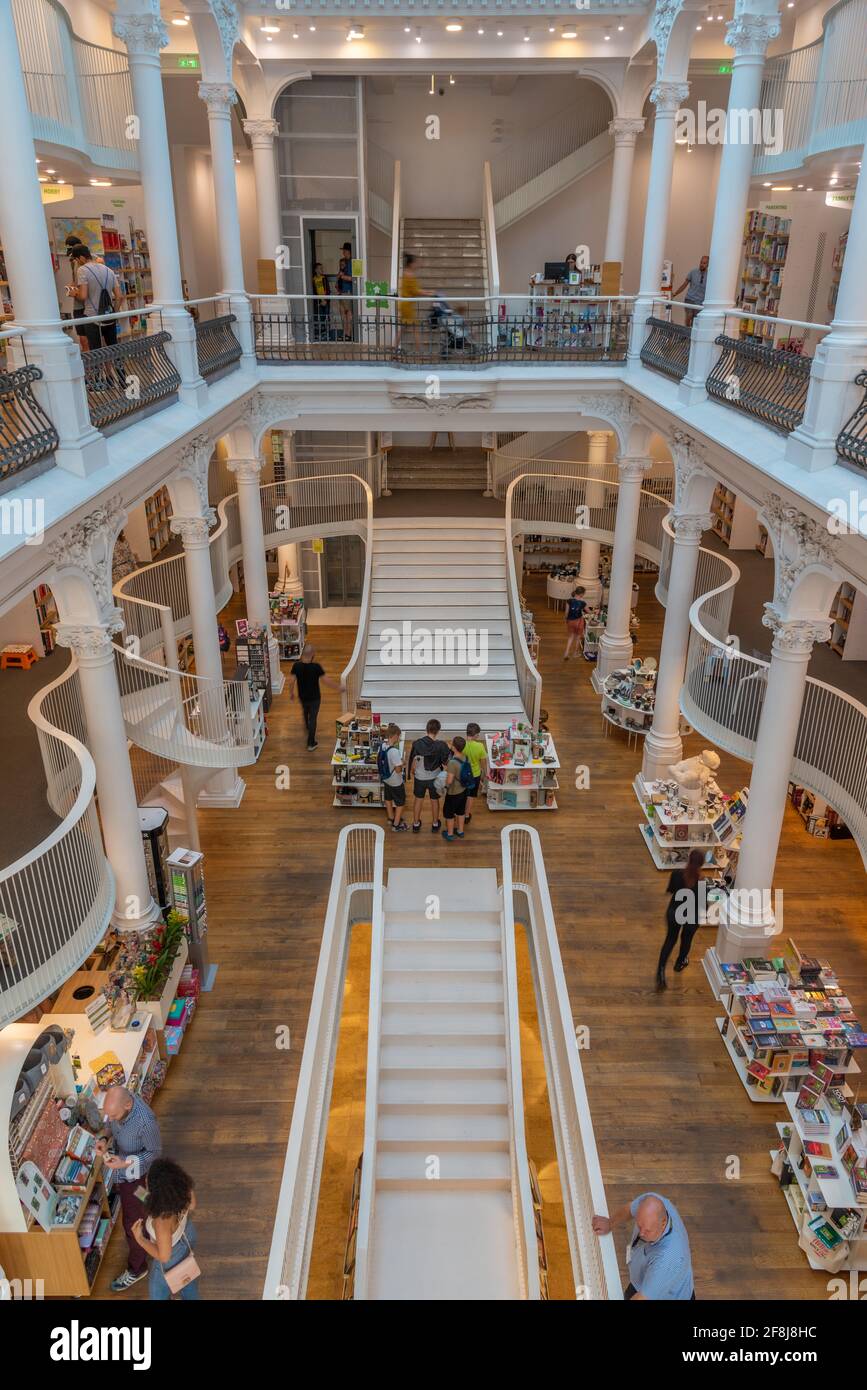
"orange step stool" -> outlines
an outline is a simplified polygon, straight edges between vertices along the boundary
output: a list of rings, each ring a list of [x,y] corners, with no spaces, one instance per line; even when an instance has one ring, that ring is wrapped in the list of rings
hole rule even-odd
[[[0,651],[0,670],[11,668],[29,670],[38,659],[37,655],[32,645],[28,644],[9,644]]]

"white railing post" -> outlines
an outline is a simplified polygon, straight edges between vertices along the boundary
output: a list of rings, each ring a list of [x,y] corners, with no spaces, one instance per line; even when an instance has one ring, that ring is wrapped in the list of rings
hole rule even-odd
[[[391,295],[397,295],[400,281],[400,260],[401,206],[401,168],[400,161],[396,160],[394,166],[394,188],[392,210],[390,279],[389,291]]]

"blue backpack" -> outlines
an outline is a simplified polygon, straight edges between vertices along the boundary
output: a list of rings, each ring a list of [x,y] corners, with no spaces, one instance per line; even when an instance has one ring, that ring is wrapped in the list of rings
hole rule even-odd
[[[461,763],[460,772],[460,786],[465,789],[471,787],[475,782],[475,778],[468,758],[464,758]]]
[[[379,778],[383,783],[391,775],[391,771],[388,761],[389,744],[381,744],[377,752],[377,767]]]

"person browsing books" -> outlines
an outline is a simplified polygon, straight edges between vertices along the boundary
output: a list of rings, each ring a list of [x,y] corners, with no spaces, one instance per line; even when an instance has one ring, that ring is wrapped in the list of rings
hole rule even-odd
[[[667,932],[661,949],[657,967],[656,988],[659,993],[667,988],[665,973],[666,964],[680,935],[680,947],[674,969],[679,973],[685,969],[689,962],[689,952],[692,941],[700,923],[699,914],[699,885],[704,864],[704,852],[694,848],[689,854],[687,862],[683,867],[674,869],[669,877],[667,892],[671,895],[666,913]]]
[[[674,1205],[666,1198],[655,1192],[645,1192],[609,1216],[593,1215],[592,1228],[597,1235],[606,1235],[631,1217],[634,1222],[626,1257],[630,1281],[624,1291],[624,1300],[690,1301],[695,1299],[694,1284],[688,1236],[683,1221]]]
[[[145,1180],[151,1166],[160,1157],[162,1145],[159,1125],[154,1113],[148,1105],[124,1086],[113,1086],[104,1094],[103,1111],[105,1126],[110,1135],[97,1139],[96,1152],[104,1157],[104,1167],[116,1170],[117,1189],[120,1197],[123,1227],[128,1247],[127,1268],[111,1282],[112,1292],[124,1292],[144,1277],[147,1272],[145,1252],[134,1235],[135,1224],[144,1217]]]
[[[190,1216],[197,1206],[192,1179],[178,1164],[169,1159],[160,1158],[154,1161],[149,1173],[145,1217],[136,1221],[133,1230],[134,1237],[144,1252],[151,1257],[147,1295],[151,1301],[170,1301],[173,1290],[165,1275],[174,1269],[180,1274],[191,1274],[195,1276],[177,1290],[183,1301],[200,1300],[198,1266],[187,1271],[176,1269],[186,1260],[192,1260],[196,1239],[196,1231]]]
[[[424,799],[427,795],[431,799],[432,817],[431,833],[439,831],[442,825],[439,818],[440,800],[437,781],[449,758],[449,746],[437,737],[442,727],[438,720],[432,719],[427,722],[425,735],[415,741],[412,746],[410,756],[410,774],[413,780],[413,833],[419,833],[421,829],[421,814]]]
[[[465,753],[466,741],[462,736],[458,735],[453,738],[450,747],[451,756],[446,764],[446,782],[443,812],[445,827],[442,832],[443,838],[448,842],[452,842],[455,837],[463,838],[468,787],[473,783],[472,768]]]
[[[392,722],[387,727],[385,731],[386,744],[382,751],[384,755],[381,773],[387,771],[387,775],[383,777],[383,790],[386,812],[393,831],[407,831],[408,827],[403,818],[406,796],[403,759],[399,747],[401,732],[399,726]]]

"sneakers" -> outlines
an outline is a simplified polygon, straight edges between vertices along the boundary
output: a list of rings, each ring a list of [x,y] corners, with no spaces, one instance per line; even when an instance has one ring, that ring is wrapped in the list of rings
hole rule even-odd
[[[398,833],[402,832],[406,832],[409,828],[405,822],[400,822],[402,823],[396,825],[392,823],[391,827],[392,831]]]
[[[421,829],[421,821],[417,822],[414,822],[412,826],[412,833],[419,833]]]
[[[455,837],[460,838],[464,838],[464,831],[457,831],[456,829],[455,833]]]
[[[443,829],[441,833],[443,838],[448,842],[453,842],[455,837],[453,835],[449,834],[447,830]]]
[[[319,745],[317,740],[317,742],[309,743],[307,745],[307,751],[311,751],[316,749]]]
[[[688,957],[684,959],[678,959],[675,964],[674,967],[675,972],[679,973],[686,969],[689,963],[689,959]]]
[[[442,823],[441,820],[437,820],[432,823],[431,829],[431,833],[437,833],[441,828]]]
[[[110,1287],[113,1292],[118,1293],[125,1292],[141,1280],[145,1278],[147,1274],[147,1269],[143,1270],[139,1274],[134,1273],[127,1269],[123,1273],[112,1280]]]

